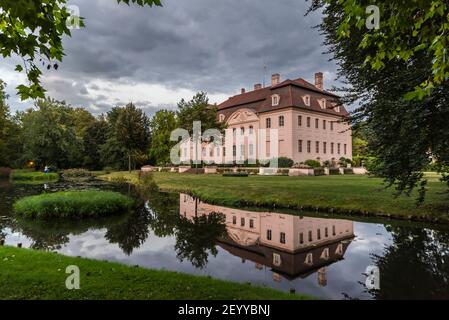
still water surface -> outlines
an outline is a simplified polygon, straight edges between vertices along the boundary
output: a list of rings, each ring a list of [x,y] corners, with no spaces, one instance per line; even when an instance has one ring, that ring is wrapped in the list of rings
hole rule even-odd
[[[449,230],[445,228],[414,223],[395,222],[386,220],[381,223],[369,223],[334,217],[319,217],[302,212],[275,212],[271,211],[229,208],[207,204],[184,194],[153,193],[141,194],[128,185],[117,186],[101,182],[75,185],[66,183],[22,185],[0,180],[0,239],[4,239],[7,246],[22,243],[24,247],[56,251],[66,255],[87,257],[158,269],[164,269],[270,287],[285,291],[292,290],[322,298],[337,299],[449,298]],[[14,218],[12,211],[12,203],[23,196],[69,189],[93,188],[121,191],[136,198],[140,207],[133,212],[111,218],[72,222],[46,222],[26,221]],[[366,286],[366,271],[369,266],[376,266],[380,273],[380,290],[369,290]]]

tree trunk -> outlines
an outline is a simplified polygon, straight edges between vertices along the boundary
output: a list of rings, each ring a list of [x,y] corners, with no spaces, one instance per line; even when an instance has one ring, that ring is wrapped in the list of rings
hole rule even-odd
[[[129,152],[128,157],[128,165],[129,171],[131,174],[131,155]]]

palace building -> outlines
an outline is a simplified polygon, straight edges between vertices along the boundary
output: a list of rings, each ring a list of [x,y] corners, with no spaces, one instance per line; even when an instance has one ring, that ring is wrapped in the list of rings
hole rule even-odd
[[[352,159],[352,134],[350,126],[346,121],[349,114],[345,108],[337,103],[338,96],[323,89],[323,73],[315,73],[315,85],[301,78],[282,81],[280,75],[275,73],[272,77],[271,86],[265,88],[260,84],[256,84],[253,90],[248,92],[242,88],[240,94],[232,97],[218,105],[218,121],[226,123],[228,128],[226,138],[226,145],[220,147],[202,144],[200,152],[202,161],[220,163],[225,163],[224,158],[228,159],[269,159],[275,157],[287,157],[292,159],[297,163],[301,163],[307,160],[330,161],[336,163],[342,157]],[[181,149],[181,161],[188,158],[193,159],[193,147],[188,148],[185,144]],[[268,132],[277,128],[277,137],[275,142]],[[267,134],[263,136],[257,134],[260,129],[266,129]],[[237,139],[238,134],[243,138]]]
[[[224,215],[224,222],[228,234],[217,240],[217,244],[232,255],[240,257],[244,260],[253,262],[257,270],[264,266],[269,267],[273,272],[274,281],[279,276],[289,279],[300,277],[306,277],[316,271],[320,285],[325,285],[325,268],[343,259],[346,251],[354,237],[354,227],[352,221],[339,219],[328,219],[307,217],[271,212],[257,212],[208,204],[200,201],[186,194],[180,194],[180,216],[193,221],[194,217],[218,213]]]

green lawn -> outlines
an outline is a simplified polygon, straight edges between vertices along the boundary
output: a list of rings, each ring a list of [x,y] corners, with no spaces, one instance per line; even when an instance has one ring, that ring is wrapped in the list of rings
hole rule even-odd
[[[417,208],[416,203],[416,193],[410,197],[402,196],[396,199],[393,195],[393,189],[385,189],[381,179],[366,176],[350,175],[309,177],[265,176],[251,176],[247,178],[235,177],[223,177],[219,175],[197,175],[170,173],[154,173],[155,180],[162,190],[188,192],[206,201],[227,206],[260,206],[274,208],[285,208],[330,211],[337,213],[350,213],[420,219],[430,221],[449,222],[449,197],[446,186],[439,181],[439,176],[431,173],[426,174],[429,180],[429,190],[425,203]],[[137,173],[118,172],[99,177],[108,180],[112,180],[125,178],[134,184],[137,180]]]
[[[42,182],[49,181],[58,180],[60,174],[56,173],[46,173],[37,171],[21,170],[13,170],[11,176],[13,180],[18,181],[37,181]]]
[[[166,271],[151,270],[112,263],[79,258],[67,257],[59,254],[0,246],[0,299],[74,299],[78,300],[87,299],[105,299],[109,300],[122,299],[139,299],[171,299],[175,300],[194,299],[248,299],[252,300],[261,299],[306,299],[307,297],[299,295],[279,292],[268,288],[256,287],[246,284],[240,284]],[[65,273],[66,267],[70,265],[77,265],[80,270],[80,290],[68,290],[65,285],[66,278],[70,275]]]

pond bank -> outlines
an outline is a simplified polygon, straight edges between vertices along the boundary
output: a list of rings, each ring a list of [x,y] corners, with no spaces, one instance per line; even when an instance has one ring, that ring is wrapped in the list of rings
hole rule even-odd
[[[439,181],[439,176],[435,174],[427,174],[429,190],[424,204],[420,206],[416,205],[417,194],[413,194],[409,197],[403,196],[395,198],[392,189],[385,189],[381,179],[364,176],[285,177],[281,176],[272,177],[258,176],[251,176],[247,178],[233,178],[214,175],[202,175],[167,173],[154,173],[154,180],[159,186],[161,190],[188,193],[208,203],[239,207],[245,206],[278,209],[293,209],[316,212],[350,215],[380,217],[445,224],[449,224],[449,199],[445,185]],[[138,179],[138,173],[117,172],[100,176],[99,178],[107,181],[124,180],[135,184]]]
[[[173,272],[146,269],[137,267],[131,267],[115,263],[68,257],[54,253],[0,246],[0,299],[55,299],[59,300],[72,299],[126,299],[134,300],[151,299],[168,299],[173,300],[196,299],[200,300],[209,299],[248,299],[252,300],[263,299],[309,299],[306,296],[284,293],[272,289],[241,284]],[[66,268],[70,265],[77,265],[80,270],[80,290],[67,290],[64,284],[70,274],[66,274]]]

